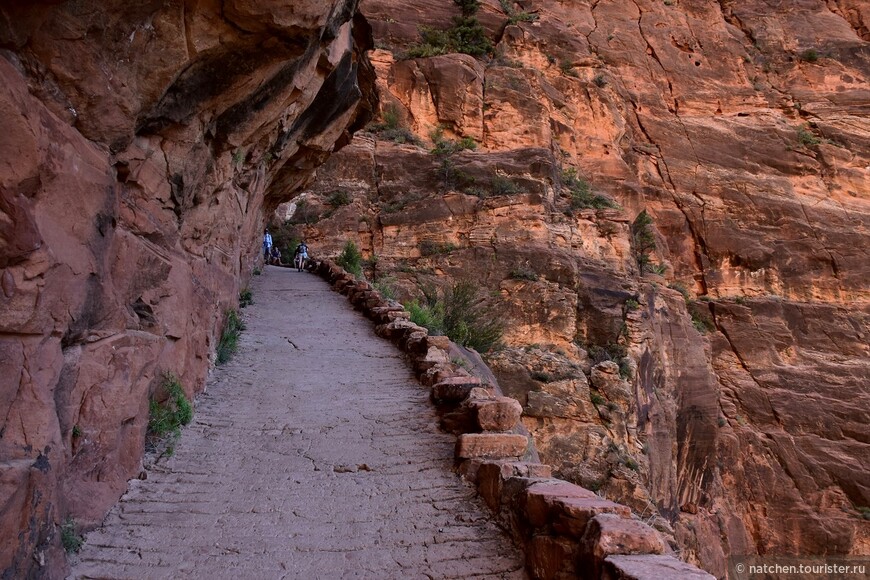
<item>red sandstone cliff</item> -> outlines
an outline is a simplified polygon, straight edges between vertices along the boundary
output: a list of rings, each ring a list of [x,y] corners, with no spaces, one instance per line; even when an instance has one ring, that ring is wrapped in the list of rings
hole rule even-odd
[[[316,183],[290,206],[289,231],[306,237],[315,253],[336,255],[347,238],[378,258],[374,275],[390,281],[404,297],[420,296],[420,287],[470,276],[497,295],[507,323],[506,349],[489,357],[506,393],[519,399],[543,460],[557,467],[557,474],[623,502],[673,536],[684,557],[722,577],[728,554],[870,554],[870,524],[859,511],[869,505],[870,295],[867,254],[870,247],[870,33],[870,13],[863,2],[810,0],[789,4],[749,1],[484,2],[477,16],[496,48],[489,58],[455,54],[408,60],[401,56],[420,39],[419,26],[448,29],[459,9],[452,2],[364,0],[361,9],[372,24],[383,123],[329,160]],[[573,208],[565,172],[571,168],[618,208]],[[652,217],[648,260],[658,273],[639,271],[638,235],[630,226],[642,209]],[[441,156],[431,153],[431,132],[440,126],[444,139],[473,139],[477,149]]]
[[[203,387],[228,308],[235,308],[240,290],[258,254],[264,214],[311,178],[312,170],[348,139],[347,130],[366,123],[372,106],[372,74],[360,51],[368,48],[370,32],[364,21],[354,17],[356,2],[193,1],[189,2],[3,2],[0,8],[0,339],[0,564],[4,577],[63,576],[58,524],[70,517],[80,525],[96,524],[141,468],[149,399],[166,371],[179,376],[189,396]]]

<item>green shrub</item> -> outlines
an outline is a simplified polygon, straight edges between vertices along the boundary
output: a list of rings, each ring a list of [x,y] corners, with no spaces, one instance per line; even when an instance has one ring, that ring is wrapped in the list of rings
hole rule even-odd
[[[69,517],[60,525],[61,537],[61,542],[64,549],[67,553],[79,552],[84,543],[84,539],[81,535],[77,533],[75,521]]]
[[[415,300],[403,305],[410,314],[410,320],[420,326],[427,328],[432,335],[445,335],[444,328],[444,320],[443,303],[428,304],[426,303],[422,304]]]
[[[507,177],[497,174],[492,177],[491,183],[492,191],[495,195],[509,195],[514,194],[520,191],[519,186],[514,181]]]
[[[336,261],[337,264],[359,279],[363,277],[362,266],[362,256],[356,245],[353,241],[348,240]]]
[[[336,190],[330,194],[326,201],[326,203],[334,208],[337,208],[343,206],[348,205],[352,202],[352,198],[350,194],[346,191],[342,190]]]
[[[232,158],[232,163],[235,168],[239,168],[244,161],[246,155],[244,149],[238,148],[234,151]]]
[[[493,306],[486,303],[477,285],[469,280],[459,280],[445,291],[443,297],[439,297],[434,290],[424,291],[427,303],[421,304],[415,301],[405,305],[410,312],[412,321],[427,328],[434,334],[444,334],[458,344],[475,349],[479,352],[486,352],[499,346],[504,328],[500,317]]]
[[[678,291],[683,297],[685,302],[688,304],[691,300],[691,296],[687,288],[683,284],[678,282],[668,284],[668,288]]]
[[[396,292],[394,284],[395,279],[391,277],[381,277],[372,284],[375,289],[379,292],[384,299],[391,300],[396,300]]]
[[[623,380],[627,380],[631,379],[632,371],[631,365],[626,357],[621,357],[617,362],[619,369],[619,375]]]
[[[598,74],[593,78],[593,82],[596,86],[601,87],[602,87],[606,86],[607,82],[607,81],[603,74]]]
[[[552,382],[553,378],[550,374],[540,371],[533,371],[531,374],[531,378],[539,382],[548,383]]]
[[[395,106],[390,105],[382,113],[383,122],[369,125],[366,129],[376,134],[380,139],[401,143],[408,143],[419,146],[423,145],[420,139],[407,128],[402,126],[399,113]]]
[[[512,279],[533,281],[537,281],[539,278],[535,272],[528,268],[522,267],[511,270],[508,276]]]
[[[566,59],[561,61],[559,67],[562,73],[572,77],[576,77],[578,76],[575,70],[571,61]]]
[[[148,435],[158,438],[168,435],[179,435],[181,426],[186,425],[192,420],[193,408],[185,396],[183,388],[177,378],[172,373],[164,373],[163,382],[160,389],[166,393],[167,398],[160,403],[152,397],[149,402],[149,412]]]
[[[625,462],[624,463],[626,467],[634,471],[639,471],[639,465],[637,461],[632,458],[626,458]]]
[[[453,18],[453,26],[447,30],[439,30],[427,27],[420,27],[421,43],[410,47],[407,53],[408,58],[422,58],[452,53],[463,53],[476,57],[480,57],[492,52],[493,48],[492,43],[486,35],[485,30],[476,17],[480,4],[475,0],[453,0],[461,9],[462,15]]]
[[[615,343],[610,343],[605,346],[595,345],[590,345],[587,350],[589,356],[595,364],[607,361],[612,361],[617,362],[627,356],[627,346]]]
[[[593,404],[597,406],[599,405],[603,405],[606,401],[604,397],[597,393],[591,391],[590,395],[590,399]]]
[[[433,142],[434,146],[430,152],[436,155],[443,156],[450,156],[464,150],[476,150],[477,144],[472,137],[465,136],[457,141],[446,139],[443,135],[443,128],[439,127],[430,133],[430,137]]]
[[[216,361],[218,365],[226,363],[236,351],[238,346],[238,340],[243,329],[244,331],[244,325],[236,311],[232,310],[226,310],[226,319],[224,327],[217,349],[217,359]]]
[[[806,147],[810,147],[818,145],[822,141],[807,127],[801,127],[798,131],[798,139],[801,144]]]
[[[816,49],[811,48],[803,51],[800,55],[801,60],[812,63],[816,62],[819,58],[820,55]]]
[[[628,298],[625,303],[625,307],[627,311],[634,311],[638,309],[640,305],[639,305],[638,301],[632,298]]]
[[[702,317],[696,312],[691,312],[691,319],[693,327],[701,334],[706,334],[714,329],[712,322],[707,319]]]
[[[244,308],[250,305],[254,304],[251,290],[246,288],[240,292],[239,299],[239,307]]]
[[[419,249],[422,256],[427,257],[435,255],[441,255],[448,254],[456,250],[458,248],[453,244],[448,242],[444,243],[441,243],[430,240],[424,240],[419,243]]]
[[[571,209],[595,208],[594,209],[618,208],[618,205],[607,197],[593,193],[587,180],[577,174],[575,169],[571,168],[564,171],[562,175],[562,184],[568,189],[571,199]]]
[[[644,209],[635,219],[631,226],[632,247],[635,255],[636,262],[641,274],[651,271],[651,264],[650,255],[656,248],[656,243],[652,228],[653,220]]]

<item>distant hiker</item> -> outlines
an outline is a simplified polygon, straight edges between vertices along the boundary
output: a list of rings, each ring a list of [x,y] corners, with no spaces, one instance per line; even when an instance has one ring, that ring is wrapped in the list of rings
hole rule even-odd
[[[281,255],[280,251],[277,246],[273,245],[271,248],[269,255],[270,262],[271,264],[280,266],[284,264],[281,263]]]
[[[296,266],[298,271],[302,271],[305,265],[305,262],[308,258],[308,247],[303,240],[297,247],[295,251],[294,258],[294,262]]]
[[[273,243],[272,237],[267,228],[264,230],[263,245],[263,252],[264,260],[268,262],[270,253]]]

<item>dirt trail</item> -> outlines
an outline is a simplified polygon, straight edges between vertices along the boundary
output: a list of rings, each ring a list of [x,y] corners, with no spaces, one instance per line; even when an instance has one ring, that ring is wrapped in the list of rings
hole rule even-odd
[[[132,480],[129,491],[107,517],[103,528],[90,534],[73,570],[73,578],[448,578],[523,578],[521,555],[505,534],[489,520],[486,509],[452,471],[453,438],[438,431],[435,413],[399,351],[374,335],[370,323],[316,275],[269,267],[265,275],[253,278],[254,304],[243,311],[247,326],[234,359],[214,372],[205,393],[198,399],[193,423],[185,429],[172,457],[148,472],[147,481]]]

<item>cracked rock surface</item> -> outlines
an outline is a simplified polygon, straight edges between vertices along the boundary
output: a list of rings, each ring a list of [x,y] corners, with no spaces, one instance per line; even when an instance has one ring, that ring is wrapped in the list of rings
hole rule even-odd
[[[361,577],[524,578],[521,553],[491,520],[471,489],[452,472],[453,438],[438,431],[435,412],[398,350],[373,335],[369,323],[316,276],[287,269],[269,268],[253,282],[255,304],[244,310],[246,326],[235,358],[215,371],[205,393],[197,401],[193,423],[184,431],[172,457],[157,462],[144,480],[135,480],[99,530],[91,532],[73,570],[73,578],[211,577],[312,578]]]

